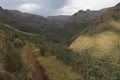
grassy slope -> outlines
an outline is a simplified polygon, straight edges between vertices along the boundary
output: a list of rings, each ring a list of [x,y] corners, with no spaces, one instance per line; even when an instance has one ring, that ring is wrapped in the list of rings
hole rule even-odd
[[[70,48],[74,49],[76,51],[80,51],[82,50],[91,48],[98,53],[97,55],[99,55],[99,54],[104,55],[105,52],[106,53],[111,52],[115,52],[117,48],[119,48],[120,43],[119,45],[120,39],[119,40],[120,34],[119,36],[120,28],[120,13],[119,15],[120,11],[119,13],[120,9],[120,4],[118,4],[118,5],[110,9],[98,20],[87,29],[85,30],[81,33],[79,34],[81,34],[70,46]],[[103,54],[101,54],[102,52]]]
[[[9,80],[7,79],[12,80],[17,80],[15,79],[19,80],[24,79],[29,80],[27,79],[32,79],[32,74],[34,70],[33,69],[31,64],[27,59],[27,54],[25,53],[28,53],[28,48],[27,50],[28,46],[27,45],[20,49],[21,48],[17,48],[13,47],[15,43],[15,42],[24,41],[19,38],[12,37],[14,36],[14,33],[16,33],[20,35],[21,36],[25,36],[23,37],[28,36],[33,36],[33,34],[25,33],[23,32],[10,27],[10,26],[3,23],[0,23],[0,65],[1,63],[0,68],[0,80],[1,80],[2,77],[4,80]],[[22,69],[25,69],[23,71],[17,74],[15,72],[13,73],[9,72],[5,67],[6,65],[10,65],[11,61],[10,61],[6,63],[5,60],[7,60],[5,56],[7,56],[4,54],[6,54],[7,46],[12,46],[12,48],[10,48],[10,50],[13,49],[17,50],[15,51],[18,52],[20,51],[20,53],[22,65],[23,66]],[[12,56],[8,56],[14,59],[16,59],[14,55],[10,55]],[[11,52],[9,51],[8,53],[7,51],[7,55]],[[16,76],[16,79],[12,77]],[[12,65],[16,65],[18,64],[14,64]],[[7,41],[8,43],[8,44],[6,43]],[[19,45],[20,47],[20,44]],[[11,68],[12,70],[12,67]]]
[[[36,34],[29,33],[21,31],[10,26],[1,22],[0,23],[0,30],[5,32],[8,37],[12,36],[16,36],[23,40],[30,41],[30,42],[34,42],[34,43],[38,41],[42,41],[46,40],[46,37],[44,35]]]
[[[58,60],[55,56],[50,56],[46,57],[39,57],[38,59],[39,63],[43,66],[46,71],[47,77],[48,75],[49,80],[83,80],[81,76],[74,72],[73,72],[71,67],[67,66],[62,62]]]

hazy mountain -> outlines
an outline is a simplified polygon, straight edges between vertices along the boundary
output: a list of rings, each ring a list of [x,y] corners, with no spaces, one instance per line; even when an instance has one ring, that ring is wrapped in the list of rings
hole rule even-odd
[[[55,26],[62,27],[63,25],[64,24],[68,21],[71,16],[61,15],[57,15],[59,16],[48,16],[47,18],[50,22],[51,20],[54,25],[55,23]]]

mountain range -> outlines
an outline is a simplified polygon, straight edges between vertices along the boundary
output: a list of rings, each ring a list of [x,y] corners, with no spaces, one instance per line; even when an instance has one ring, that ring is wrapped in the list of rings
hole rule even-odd
[[[63,26],[62,29],[63,36],[64,34],[66,38],[67,36],[67,40],[68,38],[71,39],[73,42],[72,38],[73,40],[76,34],[77,35],[82,31],[89,26],[95,21],[100,18],[102,14],[104,14],[107,10],[108,8],[103,9],[98,11],[87,10],[85,11],[81,10],[76,13],[72,16],[70,18]]]
[[[76,13],[72,16],[58,15],[60,16],[51,16],[45,17],[38,15],[27,13],[23,13],[19,11],[15,10],[11,10],[3,9],[1,6],[0,11],[0,21],[13,27],[14,28],[15,28],[21,31],[35,34],[43,35],[49,40],[53,40],[58,42],[62,40],[66,42],[68,42],[67,38],[68,39],[70,39],[70,40],[77,34],[92,23],[102,15],[107,9],[105,9],[98,11],[93,11],[89,10],[85,11],[80,10],[80,11]],[[61,39],[62,38],[64,39]]]

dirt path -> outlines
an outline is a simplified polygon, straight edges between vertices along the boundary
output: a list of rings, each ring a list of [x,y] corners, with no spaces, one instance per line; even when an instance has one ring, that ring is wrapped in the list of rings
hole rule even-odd
[[[30,48],[29,55],[28,57],[31,62],[33,65],[35,69],[35,72],[33,76],[34,76],[34,80],[48,80],[44,74],[44,70],[43,69],[38,63],[35,57],[32,52],[32,48]]]

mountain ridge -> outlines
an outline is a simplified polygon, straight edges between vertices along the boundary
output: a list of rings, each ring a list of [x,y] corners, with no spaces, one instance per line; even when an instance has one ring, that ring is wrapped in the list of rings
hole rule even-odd
[[[61,29],[62,29],[62,35],[66,35],[64,36],[68,38],[67,39],[71,40],[70,43],[74,40],[75,36],[77,35],[82,31],[92,24],[92,23],[98,19],[99,19],[99,18],[103,13],[104,15],[104,11],[105,13],[108,8],[104,8],[106,9],[103,9],[99,11],[85,10],[87,11],[80,10],[72,16],[70,18],[63,26]]]

